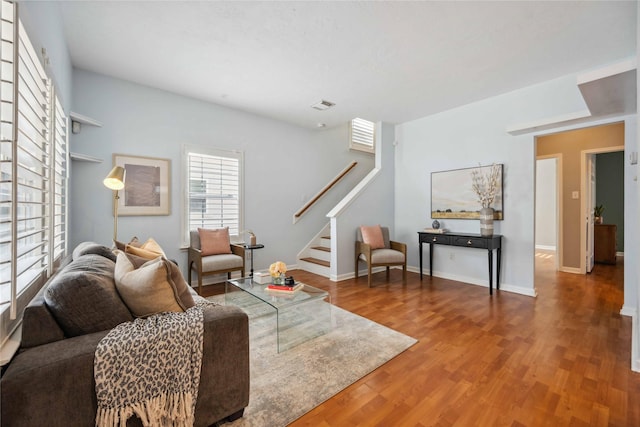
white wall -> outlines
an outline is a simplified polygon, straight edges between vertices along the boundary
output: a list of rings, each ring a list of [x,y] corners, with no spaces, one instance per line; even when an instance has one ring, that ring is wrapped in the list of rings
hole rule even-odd
[[[409,254],[409,263],[414,269],[419,265],[416,232],[430,225],[431,172],[498,163],[504,163],[504,220],[494,222],[495,233],[503,235],[501,289],[534,296],[534,221],[535,145],[533,135],[511,136],[505,129],[519,123],[525,123],[584,110],[585,106],[576,85],[576,76],[572,75],[515,91],[397,126],[396,137],[399,143],[396,153],[396,180],[395,185],[396,207],[396,234],[398,239],[415,244]],[[450,247],[436,247],[435,252],[435,264],[434,275],[488,287],[487,255],[482,251]],[[443,227],[462,232],[479,232],[479,222],[475,220],[443,220]]]
[[[112,153],[171,159],[171,214],[167,216],[128,216],[119,218],[118,238],[123,241],[137,235],[142,240],[152,236],[186,270],[186,253],[181,252],[182,176],[181,147],[185,144],[245,151],[245,227],[253,230],[265,248],[255,252],[254,268],[259,271],[278,259],[290,265],[296,263],[296,254],[328,221],[325,215],[373,166],[373,155],[348,150],[348,125],[326,130],[310,130],[231,109],[81,70],[74,70],[73,110],[104,123],[102,128],[83,126],[81,133],[72,137],[71,150],[103,159],[103,163],[72,162],[71,191],[71,246],[85,240],[111,245],[113,224],[111,192],[102,185],[102,180],[112,168]],[[292,225],[292,214],[353,160],[360,162],[355,169],[296,224]]]
[[[357,228],[363,225],[374,225],[378,224],[389,227],[391,240],[395,240],[394,219],[394,210],[395,204],[394,193],[394,179],[395,129],[393,125],[382,122],[377,129],[376,154],[376,169],[375,174],[362,192],[338,215],[331,219],[332,233],[331,238],[337,240],[336,249],[332,254],[331,280],[343,280],[353,277],[355,270],[355,249],[354,245]],[[360,262],[360,269],[364,269],[367,264]]]
[[[23,23],[36,52],[41,57],[42,48],[46,49],[51,64],[46,67],[47,74],[54,80],[59,98],[66,113],[69,114],[71,103],[72,77],[72,68],[71,61],[64,37],[64,31],[58,5],[54,2],[19,2],[18,6],[19,16]]]
[[[549,159],[540,159],[536,161],[536,192],[535,215],[535,242],[536,248],[551,250],[556,250],[557,244],[557,219],[556,215],[557,207],[557,178],[556,173],[557,161],[554,157]]]

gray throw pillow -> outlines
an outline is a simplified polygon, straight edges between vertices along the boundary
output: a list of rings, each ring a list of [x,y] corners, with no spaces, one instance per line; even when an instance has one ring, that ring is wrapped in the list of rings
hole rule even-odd
[[[78,245],[74,250],[72,254],[72,259],[75,260],[81,256],[89,254],[94,254],[102,256],[111,260],[115,262],[116,258],[115,254],[113,253],[112,249],[100,244],[92,242],[83,242]]]
[[[132,321],[133,317],[117,292],[113,278],[114,262],[100,255],[90,254],[80,257],[69,264],[52,279],[44,293],[45,302],[67,338],[110,329],[123,322]]]

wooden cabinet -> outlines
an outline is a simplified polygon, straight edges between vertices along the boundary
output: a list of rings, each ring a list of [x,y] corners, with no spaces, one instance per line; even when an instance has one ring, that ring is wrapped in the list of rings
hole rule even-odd
[[[616,264],[616,238],[617,226],[613,224],[594,224],[594,261],[599,263]]]

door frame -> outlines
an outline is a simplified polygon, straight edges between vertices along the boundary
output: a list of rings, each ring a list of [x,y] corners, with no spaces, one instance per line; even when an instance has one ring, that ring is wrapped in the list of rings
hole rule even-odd
[[[555,153],[546,155],[536,156],[536,177],[537,175],[537,160],[555,159],[556,171],[556,177],[555,181],[556,191],[556,208],[555,212],[556,238],[555,269],[557,272],[563,264],[563,231],[563,221],[560,220],[563,218],[563,204],[562,206],[563,194],[562,176],[563,171],[562,167],[563,155],[562,153]],[[535,239],[535,230],[534,232],[534,241]],[[535,201],[534,206],[538,203]],[[537,195],[537,191],[533,193]]]
[[[620,146],[603,147],[584,150],[581,150],[580,161],[581,159],[581,170],[580,175],[581,187],[580,191],[582,195],[581,200],[581,205],[580,218],[581,222],[585,220],[593,222],[592,214],[593,212],[591,207],[587,206],[587,202],[592,199],[590,178],[587,174],[587,158],[591,155],[606,153],[624,151],[626,147]],[[580,272],[587,275],[587,261],[586,263],[587,253],[586,247],[587,241],[587,236],[586,227],[580,226]]]

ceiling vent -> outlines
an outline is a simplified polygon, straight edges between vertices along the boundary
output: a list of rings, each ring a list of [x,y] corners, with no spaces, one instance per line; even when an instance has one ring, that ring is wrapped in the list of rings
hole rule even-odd
[[[313,108],[321,111],[326,110],[336,105],[330,101],[322,100],[310,106]]]

